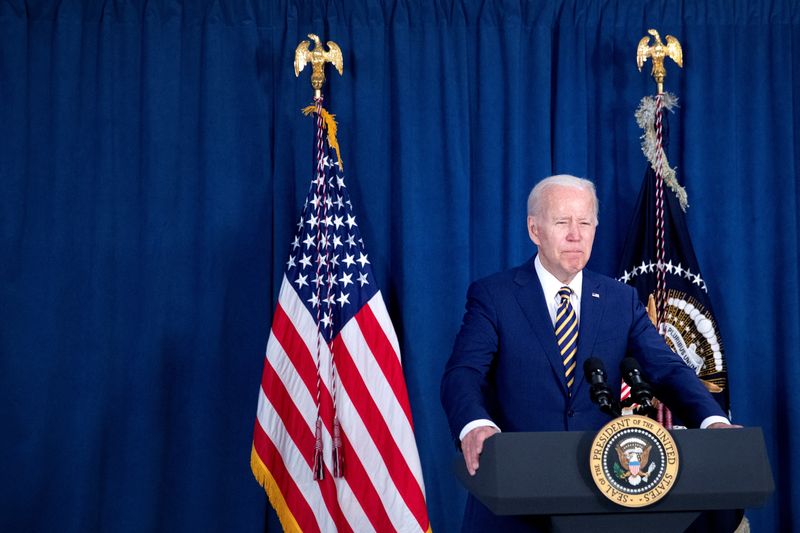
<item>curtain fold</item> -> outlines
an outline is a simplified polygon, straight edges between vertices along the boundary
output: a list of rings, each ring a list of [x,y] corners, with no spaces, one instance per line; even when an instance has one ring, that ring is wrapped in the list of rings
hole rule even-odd
[[[800,185],[800,7],[795,1],[506,1],[158,1],[52,2],[0,1],[0,368],[0,422],[5,429],[0,468],[8,481],[0,506],[0,529],[11,531],[86,531],[198,530],[259,531],[264,528],[265,496],[249,472],[249,452],[264,348],[293,229],[312,174],[313,121],[299,112],[312,98],[307,72],[296,79],[292,67],[294,48],[311,32],[338,43],[344,51],[344,76],[328,69],[324,105],[337,116],[344,170],[369,255],[400,340],[434,532],[459,530],[464,494],[449,469],[454,453],[438,398],[439,380],[463,312],[468,282],[523,261],[533,253],[525,228],[525,199],[534,182],[551,173],[573,173],[596,181],[602,212],[590,268],[614,275],[645,166],[633,111],[655,84],[635,67],[636,45],[649,27],[680,38],[686,56],[683,70],[670,63],[665,87],[681,99],[671,122],[669,157],[689,195],[688,222],[725,342],[735,422],[763,427],[778,491],[765,508],[747,512],[756,530],[791,531],[800,525],[800,493],[793,479],[800,434],[794,424],[800,400],[793,384],[800,371],[796,348],[800,340]]]

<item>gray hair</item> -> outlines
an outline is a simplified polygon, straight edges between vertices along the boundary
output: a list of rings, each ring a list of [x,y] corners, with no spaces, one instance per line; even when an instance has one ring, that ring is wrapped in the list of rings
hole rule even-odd
[[[554,186],[568,187],[580,190],[591,192],[594,203],[595,221],[595,225],[598,225],[599,204],[594,183],[589,180],[571,175],[563,174],[552,176],[545,178],[536,184],[532,189],[528,197],[527,204],[527,212],[528,216],[535,216],[541,213],[544,194],[547,189]]]

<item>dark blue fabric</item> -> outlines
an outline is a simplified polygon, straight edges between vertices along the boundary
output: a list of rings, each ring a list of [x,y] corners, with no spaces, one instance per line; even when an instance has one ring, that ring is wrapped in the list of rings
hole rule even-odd
[[[264,528],[265,497],[249,471],[250,445],[264,346],[293,231],[311,175],[313,123],[298,112],[312,100],[307,72],[296,81],[291,63],[295,46],[311,31],[339,43],[344,52],[345,76],[330,72],[325,106],[338,117],[345,174],[375,274],[398,329],[434,531],[457,531],[465,496],[450,471],[453,445],[437,398],[439,380],[460,323],[468,282],[525,260],[533,250],[525,229],[525,197],[536,179],[566,171],[596,180],[602,209],[591,269],[615,273],[644,166],[633,111],[654,84],[635,70],[635,46],[650,26],[678,37],[685,48],[685,69],[669,65],[666,86],[682,99],[671,125],[670,157],[689,193],[688,225],[726,344],[735,421],[764,428],[778,490],[766,508],[747,512],[758,531],[789,531],[800,527],[800,493],[794,480],[800,436],[797,426],[800,328],[800,187],[800,6],[792,0],[695,0],[381,1],[238,2],[181,0],[56,2],[7,0],[0,4],[0,424],[2,428],[0,531],[260,531]]]

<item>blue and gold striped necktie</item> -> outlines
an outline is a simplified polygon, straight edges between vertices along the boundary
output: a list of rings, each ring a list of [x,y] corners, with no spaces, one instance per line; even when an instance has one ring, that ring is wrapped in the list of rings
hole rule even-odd
[[[578,331],[577,322],[577,316],[573,307],[570,302],[570,298],[572,291],[569,287],[563,286],[558,292],[560,303],[557,310],[555,324],[555,334],[563,362],[569,395],[571,396],[575,375]]]

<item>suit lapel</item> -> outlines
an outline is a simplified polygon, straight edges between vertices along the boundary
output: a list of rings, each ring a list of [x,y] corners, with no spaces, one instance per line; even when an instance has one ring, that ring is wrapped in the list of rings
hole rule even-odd
[[[516,299],[531,327],[542,351],[550,363],[556,377],[560,381],[562,390],[565,396],[567,395],[566,380],[563,364],[557,344],[553,328],[542,288],[535,271],[534,260],[532,259],[519,269],[514,279],[521,289],[515,293]],[[579,351],[580,349],[580,335],[579,337]]]
[[[581,309],[578,342],[576,377],[573,398],[578,397],[579,394],[588,394],[581,389],[585,381],[583,370],[583,363],[592,356],[601,357],[605,354],[593,354],[593,349],[605,309],[605,302],[598,278],[589,271],[584,270],[580,308]]]

